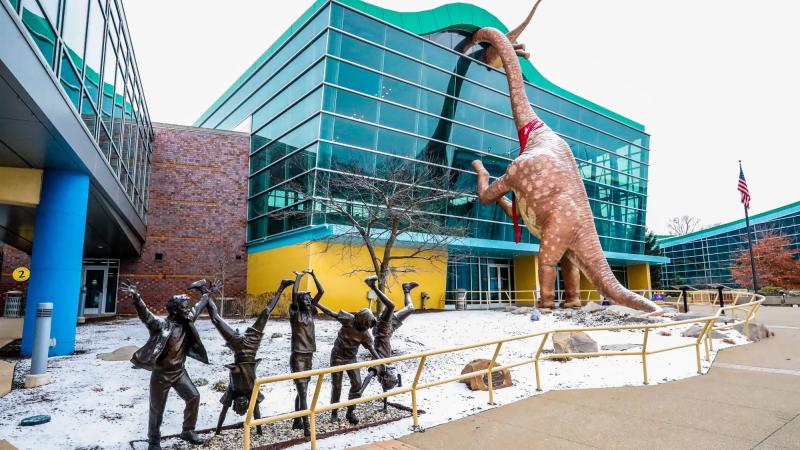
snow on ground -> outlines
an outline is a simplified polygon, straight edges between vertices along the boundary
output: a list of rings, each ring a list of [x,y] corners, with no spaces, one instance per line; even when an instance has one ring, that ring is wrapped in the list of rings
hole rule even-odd
[[[123,346],[144,344],[149,334],[137,318],[82,326],[78,328],[76,347],[80,354],[50,359],[51,384],[33,389],[16,389],[0,400],[0,435],[21,449],[130,448],[129,441],[145,439],[147,427],[149,371],[133,369],[129,362],[107,362],[96,358],[96,354],[110,352]],[[413,315],[395,334],[393,343],[395,354],[406,354],[527,334],[549,328],[576,326],[572,320],[560,314],[543,315],[541,321],[531,322],[527,316],[487,311],[450,311]],[[594,388],[639,385],[643,383],[641,358],[632,356],[573,359],[569,362],[541,361],[542,390]],[[208,351],[210,365],[188,359],[187,369],[193,380],[206,379],[208,384],[197,387],[202,397],[197,429],[215,427],[220,408],[220,393],[211,388],[217,381],[227,383],[228,372],[224,365],[232,361],[232,355],[209,321],[201,320],[196,325]],[[420,416],[420,426],[429,427],[488,409],[488,392],[469,391],[463,383],[451,383],[418,392],[418,405],[427,412]],[[258,370],[261,377],[289,372],[290,330],[287,320],[273,320],[268,324],[259,354],[262,360]],[[695,349],[690,347],[647,357],[651,385],[696,375]],[[466,363],[476,358],[491,358],[494,347],[486,347],[429,358],[420,382],[432,381],[459,374]],[[319,448],[342,448],[408,434],[412,421],[408,418],[389,424],[318,441]],[[495,403],[502,405],[536,394],[533,365],[525,365],[512,370],[513,386],[495,392]],[[263,416],[293,410],[294,388],[290,381],[264,387]],[[314,367],[325,367],[339,326],[336,321],[317,320],[317,352],[314,356]],[[532,357],[538,347],[540,337],[505,344],[497,361],[505,363]],[[183,403],[173,391],[168,399],[161,435],[180,433]],[[642,331],[599,331],[590,333],[600,346],[614,344],[641,344]],[[671,336],[650,332],[648,347],[654,349],[694,341],[679,335],[688,325],[669,328]],[[21,419],[34,414],[52,415],[51,423],[29,428],[16,426]],[[396,364],[405,384],[412,382],[417,365],[414,360]],[[328,404],[331,386],[327,379],[322,389],[321,404]],[[22,360],[17,369],[17,378],[28,372],[29,360]],[[731,331],[726,333],[738,344],[747,342],[741,334]],[[241,422],[241,417],[230,410],[225,424]],[[230,324],[243,330],[251,321],[232,320]],[[410,393],[393,400],[410,406]],[[732,345],[715,339],[715,351]],[[379,393],[380,387],[374,382],[366,393]],[[710,362],[702,361],[704,372],[710,367]],[[360,358],[366,358],[366,351],[361,351]],[[544,349],[553,349],[549,341]]]

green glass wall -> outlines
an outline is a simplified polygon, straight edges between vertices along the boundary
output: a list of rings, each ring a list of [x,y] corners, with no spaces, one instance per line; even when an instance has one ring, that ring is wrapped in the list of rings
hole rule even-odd
[[[64,91],[84,123],[140,216],[146,220],[147,197],[150,175],[152,128],[120,0],[23,0],[9,2],[12,9],[18,13],[31,38],[39,49],[42,57],[59,81]]]
[[[201,119],[202,126],[231,129],[252,116],[248,241],[252,243],[305,226],[340,222],[322,211],[310,218],[289,218],[277,212],[284,208],[311,209],[313,196],[325,193],[329,177],[349,166],[379,177],[381,168],[396,160],[450,170],[453,175],[447,188],[460,194],[435,213],[450,225],[463,226],[470,237],[510,241],[514,239],[510,221],[497,207],[480,205],[475,196],[476,177],[469,163],[479,158],[494,177],[501,174],[519,150],[504,74],[479,62],[481,48],[467,49],[467,57],[459,50],[469,33],[452,29],[422,37],[371,18],[342,4],[325,2],[318,10],[307,13],[285,41],[276,46]],[[638,129],[528,83],[528,95],[538,114],[571,145],[583,176],[602,245],[608,252],[643,253],[649,136]],[[537,242],[524,232],[524,242]]]
[[[713,230],[697,232],[685,237],[669,239],[660,243],[663,255],[670,258],[670,263],[662,266],[662,284],[666,286],[690,285],[722,284],[733,287],[740,287],[732,277],[730,269],[736,258],[747,249],[747,238],[744,223],[732,227],[725,225],[717,227]],[[778,216],[762,220],[754,216],[751,224],[752,236],[756,241],[769,231],[790,237],[791,243],[790,249],[800,250],[800,204],[794,204]],[[677,241],[681,243],[672,244],[670,240]]]

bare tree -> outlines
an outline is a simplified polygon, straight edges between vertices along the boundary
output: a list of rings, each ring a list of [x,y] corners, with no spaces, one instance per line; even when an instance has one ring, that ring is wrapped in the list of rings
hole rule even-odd
[[[667,225],[671,235],[683,235],[688,234],[697,230],[700,222],[699,218],[686,215],[678,216],[672,218],[667,221]]]
[[[448,202],[477,205],[474,195],[449,190],[459,173],[447,167],[387,158],[395,162],[376,167],[374,171],[367,171],[356,163],[336,167],[330,171],[319,171],[313,200],[314,207],[284,210],[281,215],[292,217],[303,216],[307,218],[323,213],[327,215],[327,222],[344,225],[341,232],[321,240],[326,244],[323,251],[330,251],[333,244],[344,244],[341,257],[354,261],[353,251],[364,247],[369,255],[370,265],[365,267],[354,266],[349,269],[349,275],[361,272],[377,275],[380,290],[385,289],[389,279],[402,274],[415,272],[419,261],[446,262],[448,245],[466,234],[465,226],[444,215]]]

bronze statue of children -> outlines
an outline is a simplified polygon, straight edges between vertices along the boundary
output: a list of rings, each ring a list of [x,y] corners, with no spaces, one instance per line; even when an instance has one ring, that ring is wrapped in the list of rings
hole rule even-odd
[[[318,303],[324,293],[323,287],[311,269],[300,272],[295,272],[296,277],[294,283],[292,295],[292,301],[289,311],[290,324],[292,333],[291,342],[290,368],[293,373],[312,369],[313,354],[316,350],[316,345],[314,321],[315,310],[314,305]],[[297,391],[295,406],[296,411],[307,409],[307,396],[309,377],[294,380]],[[300,281],[305,274],[309,274],[314,280],[317,292],[313,299],[309,291],[299,291]],[[293,422],[293,429],[303,428],[305,436],[310,436],[308,416],[301,418],[295,418]]]
[[[135,284],[123,283],[121,289],[131,294],[140,320],[145,324],[150,334],[147,343],[133,354],[131,362],[151,372],[150,387],[148,434],[148,450],[160,450],[160,428],[163,418],[164,409],[170,389],[174,389],[185,402],[183,429],[180,438],[197,446],[205,441],[194,432],[198,416],[200,396],[184,367],[187,355],[208,365],[207,354],[193,323],[206,305],[208,296],[204,296],[193,308],[188,307],[189,298],[185,295],[175,295],[167,301],[166,308],[168,312],[168,318],[159,318],[150,312],[143,301]]]
[[[209,297],[207,308],[212,322],[226,342],[226,346],[234,352],[234,363],[225,365],[229,370],[229,383],[227,389],[220,400],[223,406],[217,423],[216,434],[220,433],[223,424],[229,408],[233,405],[233,410],[240,415],[246,414],[248,408],[256,377],[256,369],[261,360],[256,357],[263,335],[263,331],[273,310],[277,305],[285,288],[293,284],[294,280],[283,280],[278,289],[266,306],[260,313],[254,324],[246,329],[244,333],[234,330],[221,316],[213,299],[210,295],[206,280],[201,280],[192,284],[191,288],[198,289]],[[254,418],[260,418],[259,404],[264,398],[263,394],[259,393],[254,410]],[[216,283],[211,286],[210,291],[215,291],[219,288]],[[257,426],[258,435],[262,433],[261,426]]]
[[[329,316],[339,321],[341,326],[331,352],[330,367],[355,363],[358,350],[360,346],[366,348],[375,359],[380,359],[374,347],[372,337],[368,331],[376,324],[376,319],[370,310],[365,308],[354,314],[344,311],[334,312],[323,305],[315,302],[315,306]],[[362,390],[360,369],[347,370],[350,383],[350,389],[348,399],[360,398]],[[331,374],[332,389],[331,398],[331,404],[339,402],[341,394],[343,374],[340,372]],[[355,404],[347,408],[346,418],[352,424],[356,425],[359,421],[355,414]],[[331,410],[331,421],[338,421],[338,410]],[[383,367],[375,369],[377,373],[383,373]]]
[[[391,357],[391,338],[395,330],[400,327],[405,319],[413,313],[414,309],[410,292],[419,285],[415,282],[403,283],[402,287],[404,292],[404,307],[395,313],[395,304],[377,286],[378,279],[375,275],[366,279],[365,283],[373,290],[384,307],[372,331],[374,337],[375,349],[381,359]],[[388,391],[401,384],[400,374],[396,374],[391,366],[387,365],[384,371],[380,373],[371,369],[363,382],[362,392],[376,375],[384,392]],[[384,397],[384,412],[387,406],[387,399]]]

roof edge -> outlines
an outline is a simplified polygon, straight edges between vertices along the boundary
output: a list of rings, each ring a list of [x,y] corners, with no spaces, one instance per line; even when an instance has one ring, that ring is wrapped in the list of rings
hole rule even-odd
[[[328,3],[338,3],[379,19],[417,35],[424,35],[455,27],[468,28],[495,27],[505,33],[509,30],[496,16],[481,7],[471,4],[458,2],[445,4],[431,9],[415,12],[404,12],[392,10],[368,3],[362,0],[315,0],[309,8],[252,64],[244,72],[195,122],[194,126],[200,127],[257,69],[265,61],[311,17],[320,9]],[[644,125],[571,92],[550,81],[527,59],[520,58],[522,73],[526,80],[536,86],[644,133]]]
[[[657,236],[658,245],[662,248],[675,246],[699,239],[705,238],[742,228],[745,226],[745,219],[739,219],[727,223],[679,236],[671,236],[661,239]],[[800,200],[786,205],[782,206],[754,215],[749,218],[751,225],[763,223],[796,212],[800,212]]]

